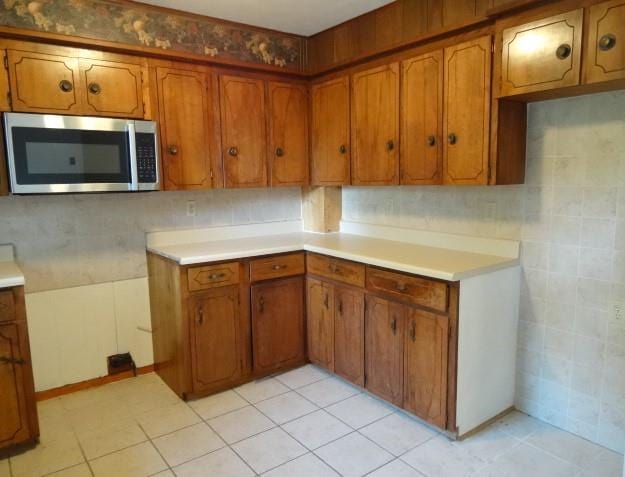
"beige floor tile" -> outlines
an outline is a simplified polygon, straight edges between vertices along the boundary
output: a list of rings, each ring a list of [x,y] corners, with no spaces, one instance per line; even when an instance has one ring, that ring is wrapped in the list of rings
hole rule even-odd
[[[12,473],[14,477],[45,475],[60,470],[82,463],[84,459],[77,440],[73,436],[69,439],[64,439],[48,440],[42,439],[39,445],[33,449],[10,458]]]
[[[65,395],[59,398],[64,408],[68,411],[76,411],[80,409],[89,408],[102,403],[117,400],[118,396],[114,387],[109,385],[92,388]]]
[[[175,474],[170,470],[166,470],[153,475],[150,477],[175,477]]]
[[[289,388],[274,378],[267,378],[265,379],[259,380],[247,383],[235,389],[235,391],[250,403],[254,404],[269,398],[288,392]]]
[[[39,402],[37,406],[40,430],[40,437],[45,440],[52,439],[52,440],[61,439],[70,439],[74,433],[74,429],[68,413],[62,403],[61,398],[57,398]]]
[[[544,450],[578,466],[584,465],[584,463],[597,457],[604,448],[587,440],[551,426],[546,426],[531,435],[527,440],[528,443]]]
[[[226,447],[177,467],[174,470],[177,477],[252,477],[256,474],[228,447]]]
[[[580,475],[580,477],[618,477],[625,476],[623,471],[624,459],[623,455],[607,449],[604,449],[595,459],[584,463],[582,466],[584,470]]]
[[[386,450],[397,456],[401,455],[431,438],[437,434],[434,431],[422,424],[402,413],[394,413],[361,429],[360,432]]]
[[[8,459],[0,459],[0,477],[10,477],[10,474],[9,463]]]
[[[535,432],[548,425],[530,416],[518,411],[514,411],[499,419],[492,427],[507,433],[519,439],[525,439]]]
[[[91,467],[94,473],[95,477],[131,477],[148,476],[167,469],[166,464],[151,443],[146,442],[94,460],[90,462]]]
[[[580,469],[575,466],[541,450],[525,443],[521,443],[520,445],[515,447],[508,452],[498,457],[495,461],[479,471],[475,476],[484,477],[570,477],[578,475]]]
[[[108,426],[104,426],[100,428],[83,431],[77,431],[77,436],[87,459],[91,460],[116,451],[144,442],[148,439],[144,432],[134,420],[129,420]]]
[[[277,376],[276,379],[293,390],[328,377],[328,373],[320,368],[311,364],[304,366]]]
[[[230,444],[275,427],[273,422],[252,406],[249,406],[218,417],[208,421],[209,424],[226,442]]]
[[[395,460],[369,474],[368,473],[368,477],[422,477],[422,475],[414,469],[400,460]]]
[[[319,408],[295,392],[294,391],[277,396],[258,403],[254,406],[272,420],[278,424],[283,424],[315,411]]]
[[[346,423],[356,429],[363,427],[381,418],[394,412],[394,409],[389,405],[366,394],[360,394],[347,399],[327,407],[326,410],[333,415]]]
[[[98,402],[94,402],[88,406],[84,406],[68,412],[69,419],[74,429],[78,432],[84,432],[92,429],[96,429],[125,421],[131,418],[131,414],[125,403],[116,399],[114,400],[106,400]]]
[[[348,384],[341,380],[336,378],[328,378],[300,388],[297,392],[301,394],[320,407],[325,407],[362,392],[357,388]]]
[[[204,423],[200,423],[195,425],[158,438],[153,441],[154,444],[170,466],[175,466],[184,463],[225,446],[225,443],[221,440],[217,434]]]
[[[83,463],[54,473],[49,475],[49,477],[91,477],[92,475],[90,470],[87,464]]]
[[[316,456],[314,454],[308,453],[282,465],[264,474],[263,477],[291,477],[295,476],[300,477],[341,477],[336,472]]]
[[[326,445],[316,450],[315,454],[337,471],[344,477],[359,477],[380,467],[393,459],[392,455],[358,433],[355,432]]]
[[[227,413],[247,406],[248,402],[232,390],[230,390],[201,399],[195,400],[188,403],[203,419],[210,419]]]
[[[311,450],[316,449],[353,431],[350,427],[325,411],[319,410],[283,425],[283,429],[285,430],[297,440]]]
[[[405,454],[400,459],[428,477],[447,477],[468,476],[485,466],[485,462],[464,450],[454,445],[445,436],[437,436]]]
[[[152,410],[138,417],[137,420],[149,437],[154,438],[200,422],[201,420],[197,414],[185,403],[181,402],[165,408]]]
[[[283,429],[277,428],[262,433],[240,442],[232,446],[233,450],[257,473],[262,473],[274,468],[303,454],[307,453],[306,449],[291,437]]]
[[[508,451],[512,448],[520,444],[521,441],[509,434],[503,432],[495,428],[490,428],[482,431],[463,440],[454,442],[455,445],[461,448],[484,461],[491,461],[500,455]]]

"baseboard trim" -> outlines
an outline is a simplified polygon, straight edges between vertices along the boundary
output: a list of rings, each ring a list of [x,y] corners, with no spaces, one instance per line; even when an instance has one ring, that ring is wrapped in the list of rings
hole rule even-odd
[[[35,393],[36,401],[43,401],[91,388],[98,387],[110,383],[134,377],[133,371],[127,371],[118,374],[99,377],[76,383],[69,384],[59,387],[37,392]],[[135,369],[138,376],[139,375],[150,373],[154,371],[154,365],[150,365]]]

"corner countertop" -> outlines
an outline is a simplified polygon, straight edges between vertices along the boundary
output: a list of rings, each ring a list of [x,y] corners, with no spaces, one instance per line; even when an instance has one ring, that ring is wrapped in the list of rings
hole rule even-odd
[[[10,261],[0,261],[0,288],[6,288],[25,285],[25,281],[24,276],[22,272],[19,268],[13,261],[9,260]]]
[[[493,271],[519,265],[519,259],[508,256],[492,255],[400,241],[391,240],[346,233],[319,234],[303,232],[278,234],[199,242],[148,246],[149,251],[170,259],[181,265],[188,265],[214,262],[303,250],[322,254],[413,274],[449,281],[457,281]]]

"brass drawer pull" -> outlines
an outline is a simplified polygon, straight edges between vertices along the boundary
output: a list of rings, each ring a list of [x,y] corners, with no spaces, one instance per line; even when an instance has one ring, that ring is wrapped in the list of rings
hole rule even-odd
[[[415,321],[412,321],[411,326],[410,333],[410,337],[413,342],[416,342],[416,325]]]
[[[272,266],[272,269],[278,271],[276,270],[280,270],[287,267],[286,266],[286,265],[276,264]]]
[[[230,147],[228,150],[228,154],[233,157],[236,157],[238,154],[238,148],[234,147]]]
[[[561,60],[567,59],[570,55],[572,51],[572,49],[571,45],[567,44],[562,44],[557,48],[556,53],[556,57]]]
[[[259,300],[259,312],[262,313],[264,312],[264,307],[265,303],[264,298],[262,295]]]
[[[386,146],[387,146],[387,150],[390,151],[394,150],[395,146],[395,144],[393,140],[388,140]]]
[[[197,313],[198,316],[197,321],[199,325],[202,325],[204,321],[204,312],[202,307],[199,307]]]
[[[284,156],[284,149],[279,147],[275,149],[275,154],[277,157],[281,157]]]
[[[599,47],[599,49],[603,51],[607,51],[611,49],[615,46],[617,41],[615,35],[611,34],[606,34],[601,37],[598,43]]]
[[[393,335],[396,335],[397,331],[397,318],[395,317],[393,317],[393,319],[391,323],[391,329],[393,333]]]
[[[436,145],[436,138],[434,135],[430,135],[429,137],[428,135],[427,142],[428,146],[432,147],[432,146]]]
[[[327,293],[326,292],[324,299],[324,305],[326,308],[327,310],[329,307],[329,297]]]
[[[456,134],[452,133],[448,135],[448,141],[450,145],[455,145],[457,141],[457,138]]]
[[[22,359],[18,359],[2,356],[4,357],[0,357],[0,363],[7,364],[21,365],[25,365],[26,361]]]
[[[343,305],[342,300],[339,300],[338,305],[338,311],[341,316],[343,313]]]
[[[169,145],[167,149],[169,154],[172,155],[177,155],[178,153],[178,148],[177,146],[172,144],[173,145]]]
[[[223,278],[227,275],[226,274],[222,272],[220,273],[214,273],[209,275],[209,279],[214,280]]]
[[[329,270],[333,273],[337,274],[339,271],[339,269],[337,265],[332,263],[328,265]]]
[[[343,155],[347,153],[347,147],[345,145],[341,145],[339,148],[339,149],[340,154],[344,154]]]
[[[406,284],[402,283],[397,283],[396,286],[397,291],[404,293],[408,290],[408,286]]]

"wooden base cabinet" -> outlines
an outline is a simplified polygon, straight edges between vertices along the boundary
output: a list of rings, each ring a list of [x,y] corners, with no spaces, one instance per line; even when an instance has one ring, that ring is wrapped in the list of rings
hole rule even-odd
[[[334,289],[332,285],[313,278],[307,278],[307,340],[308,358],[311,362],[331,371],[334,371],[335,337]]]

